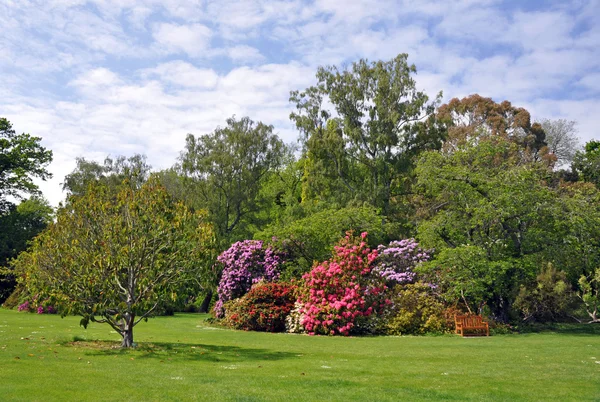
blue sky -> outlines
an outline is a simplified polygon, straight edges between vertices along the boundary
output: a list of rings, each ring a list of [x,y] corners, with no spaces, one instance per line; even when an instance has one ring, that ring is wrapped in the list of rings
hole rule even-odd
[[[53,179],[40,185],[45,195],[55,205],[64,198],[60,183],[75,166],[76,156],[102,161],[105,156],[144,154],[156,170],[172,166],[183,147],[186,133],[207,134],[234,114],[273,124],[285,142],[294,142],[297,135],[289,120],[289,91],[312,86],[318,65],[344,65],[361,58],[388,60],[400,53],[409,53],[409,61],[417,65],[417,85],[432,96],[442,89],[445,100],[476,93],[527,108],[535,118],[577,120],[581,143],[600,138],[600,43],[600,1],[521,1],[313,0],[240,1],[181,0],[1,0],[0,11],[0,116],[9,118],[17,131],[42,136],[44,145],[54,151]]]

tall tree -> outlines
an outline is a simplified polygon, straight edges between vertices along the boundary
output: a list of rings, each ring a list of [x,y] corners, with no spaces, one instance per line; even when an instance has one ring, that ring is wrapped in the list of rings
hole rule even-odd
[[[76,158],[76,167],[73,172],[64,177],[63,191],[67,191],[69,195],[81,196],[86,192],[88,187],[92,182],[101,181],[107,184],[113,188],[119,187],[126,178],[130,186],[134,188],[139,188],[149,177],[151,166],[147,164],[145,155],[136,154],[130,157],[120,156],[114,158],[106,157],[103,164],[93,161],[89,161],[84,158]]]
[[[22,198],[23,193],[35,194],[39,193],[37,185],[33,182],[33,178],[38,178],[45,180],[52,176],[47,169],[48,164],[52,161],[52,151],[48,150],[41,146],[41,138],[32,136],[25,133],[17,135],[11,124],[6,118],[0,118],[0,203],[5,204],[7,196],[12,196],[18,198]]]
[[[438,108],[437,117],[448,125],[448,135],[443,147],[446,152],[451,152],[479,138],[484,138],[498,136],[508,139],[518,145],[521,152],[521,163],[526,163],[533,160],[545,160],[549,163],[553,162],[553,158],[549,151],[546,141],[546,135],[540,123],[532,123],[530,114],[526,109],[515,107],[508,101],[497,103],[490,98],[486,98],[476,94],[461,99],[455,98]]]
[[[550,173],[546,165],[540,162],[521,164],[521,146],[507,138],[497,136],[472,141],[456,148],[452,153],[442,152],[428,152],[420,159],[416,170],[421,207],[419,211],[420,221],[418,227],[419,237],[425,247],[436,249],[437,255],[427,266],[438,275],[438,280],[449,296],[475,306],[487,304],[498,319],[506,320],[520,283],[534,277],[541,264],[546,247],[554,241],[555,217],[554,212],[556,195],[543,183]]]
[[[348,198],[362,199],[382,209],[384,215],[389,214],[391,201],[401,190],[404,183],[402,179],[410,169],[414,156],[424,149],[434,149],[440,146],[444,130],[433,118],[434,109],[441,98],[441,93],[431,102],[425,93],[417,90],[413,76],[416,72],[415,66],[407,64],[408,55],[401,54],[391,60],[368,63],[365,59],[352,64],[349,70],[341,70],[333,66],[319,68],[316,75],[318,84],[303,91],[291,91],[290,101],[296,105],[296,111],[290,116],[302,134],[306,161],[305,185],[312,187],[304,191],[305,196],[313,197],[323,192]],[[326,104],[332,104],[333,110],[327,108]]]
[[[141,321],[155,314],[162,305],[185,295],[180,290],[188,287],[212,265],[213,247],[213,232],[202,213],[192,213],[183,204],[174,202],[162,186],[155,179],[151,179],[136,191],[127,183],[116,193],[104,183],[94,183],[84,195],[72,198],[66,207],[59,209],[56,222],[36,238],[30,251],[22,253],[12,265],[31,293],[50,298],[60,307],[63,315],[74,314],[82,316],[81,324],[85,326],[90,322],[107,323],[123,337],[122,347],[133,346],[133,328]]]
[[[233,240],[250,236],[249,228],[254,224],[253,220],[260,209],[260,204],[257,199],[261,185],[269,173],[279,167],[285,154],[286,147],[273,131],[273,127],[260,122],[256,123],[246,116],[240,119],[230,117],[225,127],[219,127],[212,133],[196,137],[190,133],[186,139],[186,146],[180,157],[181,169],[185,176],[193,180],[202,204],[207,208],[210,218],[214,224],[218,236],[227,247]]]
[[[545,140],[551,153],[556,157],[556,166],[564,166],[571,163],[579,147],[579,139],[577,135],[576,122],[563,119],[552,120],[548,119],[544,119],[539,122],[545,134]]]

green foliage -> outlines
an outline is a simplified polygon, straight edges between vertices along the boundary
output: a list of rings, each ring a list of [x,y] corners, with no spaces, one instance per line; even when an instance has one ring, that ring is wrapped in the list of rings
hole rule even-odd
[[[380,330],[389,335],[419,335],[427,333],[439,333],[449,331],[444,314],[445,307],[441,300],[435,295],[430,285],[422,282],[418,282],[413,284],[404,284],[396,285],[390,292],[391,305],[384,314]]]
[[[26,249],[30,241],[48,225],[52,221],[53,210],[45,199],[37,197],[33,197],[24,201],[17,206],[12,205],[6,213],[0,215],[0,304],[4,302],[15,289],[16,281],[9,266],[9,261]]]
[[[408,55],[401,54],[391,60],[369,63],[365,60],[358,61],[345,71],[333,66],[319,68],[316,75],[318,84],[303,91],[291,91],[290,101],[295,104],[297,111],[290,116],[302,134],[305,156],[305,169],[303,181],[303,201],[314,200],[325,200],[343,206],[347,200],[367,201],[372,205],[381,209],[384,215],[391,214],[391,204],[398,192],[404,191],[404,179],[412,164],[412,158],[423,150],[439,148],[445,129],[436,123],[432,116],[436,105],[442,97],[440,93],[432,103],[424,92],[417,91],[413,76],[416,72],[415,66],[407,64]],[[326,100],[332,105],[335,111],[325,109]]]
[[[11,123],[5,118],[0,118],[0,204],[5,204],[7,196],[21,198],[23,193],[35,194],[39,193],[38,187],[33,183],[33,178],[37,178],[45,180],[53,176],[45,169],[52,160],[52,151],[47,150],[40,145],[41,138],[32,136],[25,133],[17,135],[13,129]]]
[[[565,318],[572,312],[572,308],[573,296],[571,286],[566,277],[565,273],[557,270],[550,262],[537,276],[537,280],[527,286],[521,285],[520,291],[515,300],[514,307],[520,311],[523,316],[524,321],[555,322]]]
[[[255,238],[267,241],[271,240],[275,245],[286,253],[285,277],[298,277],[301,273],[308,272],[315,262],[327,260],[332,255],[333,247],[348,230],[358,233],[369,232],[369,244],[373,247],[388,240],[392,229],[391,225],[383,223],[384,219],[373,207],[364,206],[362,207],[349,207],[338,209],[327,209],[309,215],[303,218],[291,222],[287,224],[273,225],[262,231],[255,234]]]
[[[288,283],[258,282],[243,297],[229,301],[225,306],[226,314],[223,323],[228,326],[237,329],[272,332],[281,332],[285,331],[285,322],[296,301],[295,286]]]
[[[74,198],[65,207],[58,210],[56,222],[36,238],[30,251],[21,254],[12,264],[31,294],[44,299],[48,298],[60,308],[63,315],[73,314],[82,315],[81,323],[85,326],[90,322],[107,323],[123,337],[123,346],[133,346],[133,326],[151,316],[168,301],[188,296],[180,292],[211,266],[213,233],[203,214],[191,212],[181,204],[174,202],[155,179],[151,179],[137,191],[126,182],[115,195],[112,189],[100,183],[92,184],[83,196]]]
[[[90,184],[96,182],[101,182],[116,191],[126,179],[130,186],[135,189],[140,188],[143,183],[148,179],[151,167],[147,164],[145,155],[137,154],[128,158],[124,156],[119,156],[115,159],[107,157],[102,165],[94,161],[88,161],[84,158],[76,158],[76,166],[75,170],[66,176],[63,185],[63,189],[70,195],[81,196],[87,191]]]
[[[587,276],[583,275],[580,278],[578,282],[579,288],[577,295],[583,303],[586,311],[591,319],[590,323],[600,323],[600,268],[597,268],[595,271]]]
[[[574,170],[580,174],[585,181],[593,183],[598,187],[600,187],[600,141],[592,140],[585,144],[585,150],[576,152],[574,157],[572,166]]]
[[[481,140],[459,147],[450,153],[428,152],[420,159],[416,170],[420,197],[422,218],[418,226],[419,238],[425,247],[436,249],[438,253],[434,260],[425,265],[439,275],[448,295],[457,300],[463,299],[480,307],[486,302],[498,320],[507,320],[510,307],[520,283],[534,277],[538,265],[547,246],[556,240],[556,194],[543,183],[549,172],[543,163],[518,164],[520,156],[516,143],[499,136]]]
[[[187,137],[185,150],[181,155],[181,170],[186,177],[192,179],[199,205],[208,210],[209,218],[213,223],[222,248],[226,248],[233,241],[251,236],[253,226],[261,205],[257,197],[267,174],[279,168],[287,148],[273,131],[273,127],[260,122],[256,123],[247,117],[238,120],[232,117],[227,120],[227,126],[218,128],[212,133],[196,137],[190,133]]]

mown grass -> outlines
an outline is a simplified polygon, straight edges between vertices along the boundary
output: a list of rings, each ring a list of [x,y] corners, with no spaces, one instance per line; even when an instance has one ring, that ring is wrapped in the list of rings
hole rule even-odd
[[[118,349],[119,337],[107,326],[92,324],[86,330],[78,326],[79,318],[29,314],[0,309],[0,401],[117,400],[224,400],[228,401],[305,400],[415,401],[420,400],[541,400],[579,401],[600,400],[600,327],[570,326],[548,332],[473,338],[450,336],[428,337],[380,337],[346,338],[241,332],[212,327],[204,322],[205,316],[189,314],[155,318],[136,327],[135,340],[139,346],[134,350]]]

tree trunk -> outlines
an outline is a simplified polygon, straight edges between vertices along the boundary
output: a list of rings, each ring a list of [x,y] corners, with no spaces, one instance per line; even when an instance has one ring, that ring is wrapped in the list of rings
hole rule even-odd
[[[212,290],[209,290],[205,296],[201,305],[199,309],[199,313],[207,313],[209,308],[213,293]]]
[[[121,334],[123,338],[121,346],[123,348],[130,348],[134,346],[133,339],[133,331],[135,315],[131,314],[126,314],[123,326],[123,330]]]

